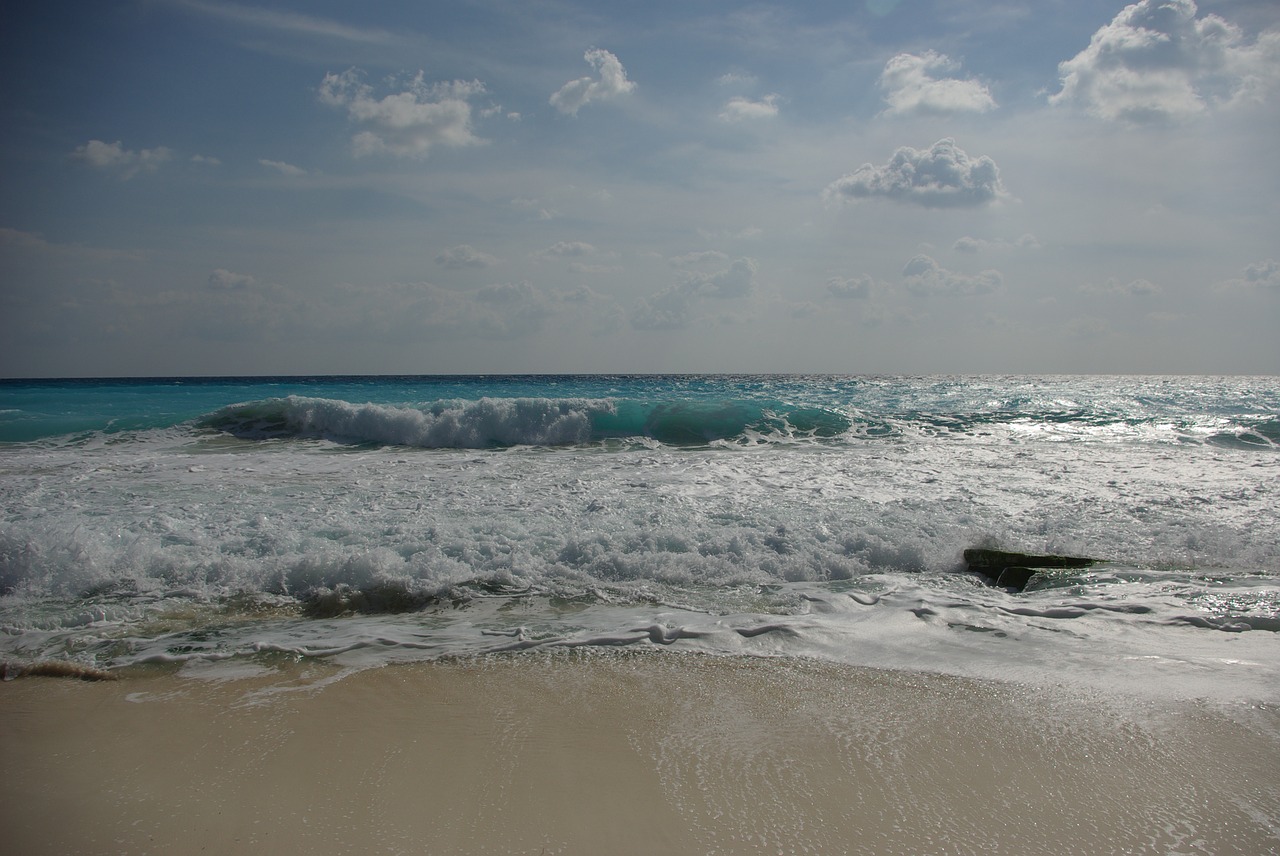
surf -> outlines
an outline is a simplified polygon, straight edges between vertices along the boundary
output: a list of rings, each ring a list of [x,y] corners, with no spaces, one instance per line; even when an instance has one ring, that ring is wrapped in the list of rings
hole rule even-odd
[[[482,449],[521,446],[568,446],[616,440],[649,440],[670,446],[699,446],[720,441],[747,443],[787,438],[833,438],[850,431],[852,420],[833,410],[815,407],[793,407],[782,402],[733,400],[709,401],[651,401],[569,398],[482,398],[478,400],[444,400],[413,407],[290,396],[234,404],[198,420],[196,426],[245,439],[316,439],[351,445],[371,444],[431,448]]]

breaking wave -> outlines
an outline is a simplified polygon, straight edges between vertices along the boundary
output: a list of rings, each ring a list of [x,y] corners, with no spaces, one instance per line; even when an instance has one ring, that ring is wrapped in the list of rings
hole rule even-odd
[[[851,430],[850,418],[825,408],[791,408],[779,402],[734,401],[712,402],[649,402],[602,399],[496,398],[436,401],[416,408],[293,396],[235,404],[221,409],[198,422],[198,426],[246,439],[320,439],[347,444],[399,445],[423,448],[484,448],[579,445],[610,440],[649,440],[673,446],[704,445],[719,441],[746,442],[793,437],[833,438]]]

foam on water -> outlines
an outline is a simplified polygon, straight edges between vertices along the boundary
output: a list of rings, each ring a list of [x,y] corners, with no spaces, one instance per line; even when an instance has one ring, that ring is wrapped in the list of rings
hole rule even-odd
[[[227,401],[183,422],[0,445],[0,658],[74,657],[98,665],[290,655],[341,658],[355,663],[568,645],[636,645],[769,655],[804,655],[857,663],[1035,680],[1050,676],[1191,693],[1268,696],[1280,685],[1280,541],[1275,386],[1251,379],[1204,380],[1180,393],[1162,382],[1012,379],[860,381],[845,379],[589,379],[515,385],[476,387],[477,398],[435,397],[443,386],[372,388],[381,402],[334,399],[335,385],[312,384],[321,395],[256,395],[243,384],[218,388]],[[979,543],[1104,557],[1109,565],[1037,577],[1022,595],[990,588],[962,568],[961,550]],[[177,413],[170,398],[151,409]]]

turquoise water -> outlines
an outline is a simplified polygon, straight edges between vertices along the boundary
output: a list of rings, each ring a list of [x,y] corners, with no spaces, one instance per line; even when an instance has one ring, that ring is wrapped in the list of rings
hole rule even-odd
[[[1280,443],[1276,385],[1265,378],[872,378],[825,376],[534,376],[174,378],[99,380],[0,381],[0,442],[27,442],[43,439],[184,427],[205,428],[256,438],[294,436],[423,445],[370,424],[408,413],[436,420],[444,413],[465,422],[489,421],[459,441],[440,431],[439,445],[501,446],[547,442],[552,445],[624,438],[647,438],[674,445],[789,438],[884,437],[912,430],[955,433],[1020,422],[1085,430],[1114,426],[1168,428],[1179,436],[1267,447]],[[581,430],[560,435],[545,434],[558,416],[582,414]],[[323,422],[325,408],[332,424],[363,407],[358,414],[371,436]],[[484,401],[508,402],[508,410],[475,407]],[[517,413],[509,402],[522,402]]]

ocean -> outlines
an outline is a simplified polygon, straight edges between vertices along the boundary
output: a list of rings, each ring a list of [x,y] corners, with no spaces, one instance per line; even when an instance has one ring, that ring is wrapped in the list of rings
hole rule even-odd
[[[1152,377],[582,376],[172,378],[0,381],[0,660],[19,663],[58,659],[114,670],[166,663],[191,674],[250,674],[279,662],[321,660],[353,671],[398,662],[553,649],[607,647],[823,661],[1048,686],[1062,685],[1192,699],[1276,701],[1280,685],[1280,379],[1264,377]],[[974,546],[1102,559],[1089,568],[1040,571],[1021,592],[997,586],[965,566],[962,551]]]

